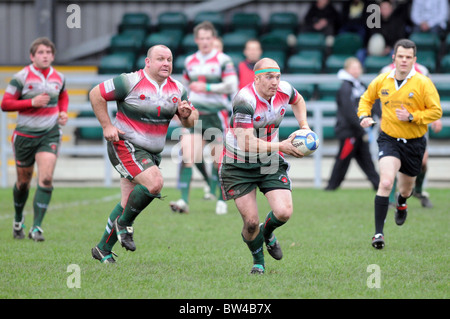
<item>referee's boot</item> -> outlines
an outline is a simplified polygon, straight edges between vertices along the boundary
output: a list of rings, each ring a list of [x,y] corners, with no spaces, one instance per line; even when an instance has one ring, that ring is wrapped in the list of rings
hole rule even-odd
[[[374,235],[372,239],[372,246],[376,249],[383,249],[385,245],[384,238],[383,234],[382,233],[378,233]]]
[[[397,204],[395,212],[395,220],[396,224],[400,226],[403,225],[406,220],[407,216],[407,203],[400,205]]]
[[[127,250],[134,251],[136,250],[136,246],[133,240],[133,236],[134,230],[132,226],[121,226],[118,222],[118,220],[120,216],[119,216],[115,219],[114,223],[114,227],[116,231],[117,237],[122,247],[123,247]]]

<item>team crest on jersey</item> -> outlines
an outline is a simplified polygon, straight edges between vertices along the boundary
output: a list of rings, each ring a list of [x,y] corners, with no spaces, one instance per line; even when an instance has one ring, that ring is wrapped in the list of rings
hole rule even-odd
[[[264,120],[264,117],[262,116],[256,116],[254,119],[254,121],[258,122]]]
[[[382,89],[381,91],[381,95],[386,96],[390,95],[389,94],[389,90],[387,89]]]
[[[283,175],[280,175],[279,180],[285,184],[288,184],[288,180],[287,176]]]
[[[284,107],[282,109],[281,107],[280,115],[284,115],[286,110]]]

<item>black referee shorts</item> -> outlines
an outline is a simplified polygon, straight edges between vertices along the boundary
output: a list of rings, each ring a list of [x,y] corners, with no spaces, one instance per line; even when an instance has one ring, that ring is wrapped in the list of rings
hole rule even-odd
[[[418,175],[421,171],[422,163],[427,143],[425,136],[418,138],[411,139],[395,138],[390,136],[381,131],[377,140],[379,149],[378,159],[387,156],[392,156],[400,159],[401,163],[400,172],[413,177]]]

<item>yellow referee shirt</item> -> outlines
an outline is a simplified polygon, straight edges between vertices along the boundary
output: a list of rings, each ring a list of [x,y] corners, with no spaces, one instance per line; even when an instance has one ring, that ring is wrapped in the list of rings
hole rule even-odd
[[[371,82],[365,93],[361,96],[358,109],[358,117],[363,116],[371,116],[371,109],[376,99],[380,99],[382,110],[381,130],[391,137],[409,139],[422,137],[427,132],[429,124],[441,118],[442,114],[439,95],[434,85],[430,79],[412,69],[400,86],[395,79],[395,70],[381,74]],[[395,110],[403,106],[406,110],[413,115],[413,120],[411,123],[407,121],[401,121],[397,118]]]

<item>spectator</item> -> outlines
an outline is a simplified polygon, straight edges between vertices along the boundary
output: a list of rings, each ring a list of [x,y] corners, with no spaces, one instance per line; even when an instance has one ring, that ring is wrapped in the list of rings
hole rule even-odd
[[[413,32],[430,32],[440,34],[446,30],[448,17],[448,0],[413,0],[411,10],[411,19],[413,23]]]
[[[366,130],[360,126],[357,111],[360,96],[365,92],[366,88],[359,80],[363,70],[361,64],[357,58],[351,57],[345,61],[344,68],[338,72],[338,78],[342,80],[342,84],[337,94],[337,121],[335,130],[340,142],[339,152],[338,152],[329,182],[325,190],[334,190],[338,188],[344,179],[349,167],[352,158],[355,158],[357,162],[368,178],[375,190],[378,188],[379,180],[379,176],[375,169],[370,152],[368,135]]]
[[[253,71],[255,63],[260,60],[263,51],[262,50],[261,43],[256,39],[251,39],[246,42],[245,47],[243,52],[245,57],[245,60],[241,62],[238,66],[239,82],[239,89],[241,89],[249,83],[254,82],[254,71]]]
[[[350,0],[343,3],[342,18],[342,26],[340,30],[341,33],[348,32],[358,33],[364,42],[366,35],[366,30],[367,6],[369,1],[365,0]]]
[[[316,0],[315,4],[312,4],[307,13],[305,17],[305,26],[304,31],[309,32],[319,32],[323,33],[327,36],[334,36],[339,26],[339,14],[329,0]]]

